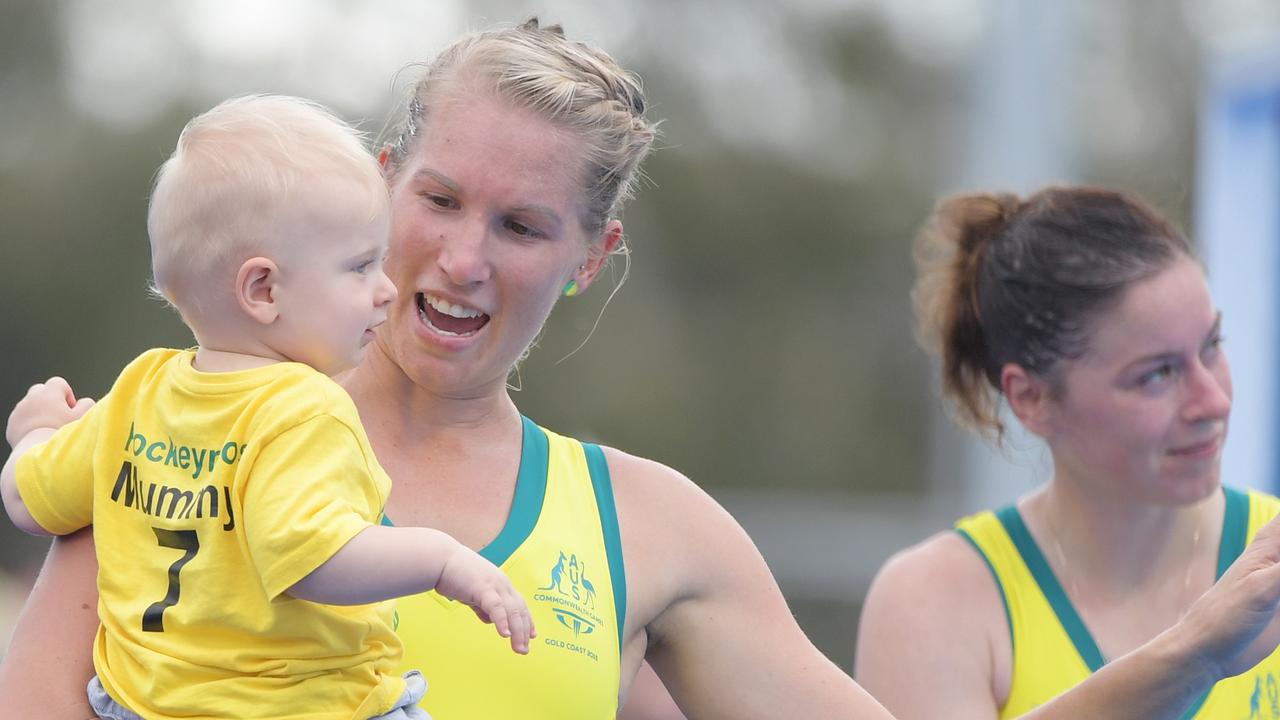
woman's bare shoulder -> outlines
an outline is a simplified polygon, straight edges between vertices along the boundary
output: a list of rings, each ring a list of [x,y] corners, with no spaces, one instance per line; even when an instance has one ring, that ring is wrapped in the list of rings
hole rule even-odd
[[[957,717],[991,717],[1006,694],[1011,663],[1011,650],[1003,601],[998,585],[978,551],[957,533],[948,531],[937,534],[894,555],[878,572],[864,603],[856,653],[855,678],[892,710],[914,716],[951,708]],[[921,672],[935,679],[934,693],[922,698],[915,687],[903,678],[918,677]]]
[[[978,551],[957,532],[946,530],[938,533],[893,555],[880,570],[871,589],[884,591],[901,590],[920,591],[942,585],[954,591],[983,594],[982,590],[995,589],[990,571]]]

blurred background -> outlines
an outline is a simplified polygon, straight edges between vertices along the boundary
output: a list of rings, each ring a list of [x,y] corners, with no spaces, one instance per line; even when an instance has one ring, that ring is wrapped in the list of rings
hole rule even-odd
[[[1237,372],[1237,410],[1254,401],[1263,433],[1272,402],[1272,316],[1234,312],[1223,294],[1245,306],[1273,289],[1280,165],[1280,4],[1270,0],[793,0],[785,4],[764,0],[425,0],[186,0],[0,0],[0,408],[7,412],[31,383],[59,373],[83,394],[101,395],[124,364],[146,347],[192,343],[176,315],[148,297],[149,256],[144,219],[150,181],[188,117],[233,94],[266,91],[311,96],[377,136],[414,69],[462,32],[539,17],[605,49],[642,76],[665,135],[647,168],[649,181],[623,216],[633,250],[630,277],[605,309],[609,282],[560,306],[514,384],[522,411],[544,426],[665,462],[687,474],[729,508],[759,544],[807,633],[837,664],[850,669],[861,599],[878,566],[892,553],[946,527],[962,514],[1011,500],[1044,478],[1035,443],[1018,436],[999,454],[951,429],[941,409],[928,358],[913,342],[909,297],[912,237],[940,195],[963,188],[990,187],[1026,192],[1050,182],[1096,182],[1138,192],[1195,235],[1223,238],[1207,250]],[[48,545],[0,523],[0,652]],[[1255,485],[1274,452],[1262,437],[1248,476],[1229,479]],[[1265,273],[1256,281],[1213,269],[1234,259]]]

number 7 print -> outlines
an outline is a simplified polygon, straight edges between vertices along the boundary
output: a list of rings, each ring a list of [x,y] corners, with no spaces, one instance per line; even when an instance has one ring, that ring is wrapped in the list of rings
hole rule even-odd
[[[163,614],[167,608],[176,604],[180,598],[180,587],[179,574],[181,570],[195,555],[200,547],[196,530],[170,530],[152,527],[160,546],[177,549],[185,551],[182,557],[175,561],[168,570],[168,590],[164,599],[149,606],[142,615],[142,630],[148,632],[163,632]]]

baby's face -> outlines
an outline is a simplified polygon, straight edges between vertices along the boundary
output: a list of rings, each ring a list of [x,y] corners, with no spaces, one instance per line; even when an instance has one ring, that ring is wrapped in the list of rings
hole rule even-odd
[[[371,221],[337,220],[329,213],[318,213],[326,217],[291,223],[281,231],[288,234],[280,238],[285,249],[274,258],[280,270],[279,284],[275,291],[280,310],[276,328],[277,350],[291,360],[305,363],[328,375],[334,375],[360,362],[365,347],[374,337],[374,329],[386,319],[387,306],[395,297],[397,291],[382,269],[388,248],[389,215],[385,213]]]

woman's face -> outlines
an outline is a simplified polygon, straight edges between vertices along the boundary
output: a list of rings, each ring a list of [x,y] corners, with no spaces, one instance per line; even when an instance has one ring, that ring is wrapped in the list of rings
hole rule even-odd
[[[1220,315],[1212,302],[1202,270],[1191,258],[1182,256],[1160,273],[1127,289],[1119,305],[1097,320],[1087,353],[1067,364],[1061,394],[1050,402],[1047,436],[1059,472],[1114,497],[1164,505],[1182,505],[1205,497],[1218,487],[1220,461],[1232,396],[1229,368],[1220,343]]]
[[[589,237],[581,222],[583,206],[583,152],[579,140],[538,115],[485,95],[434,105],[412,150],[391,180],[392,236],[387,273],[400,291],[379,334],[378,342],[414,381],[447,397],[472,397],[505,386],[508,371],[535,337],[569,279],[583,280],[578,267],[588,262],[588,245],[605,239]]]

